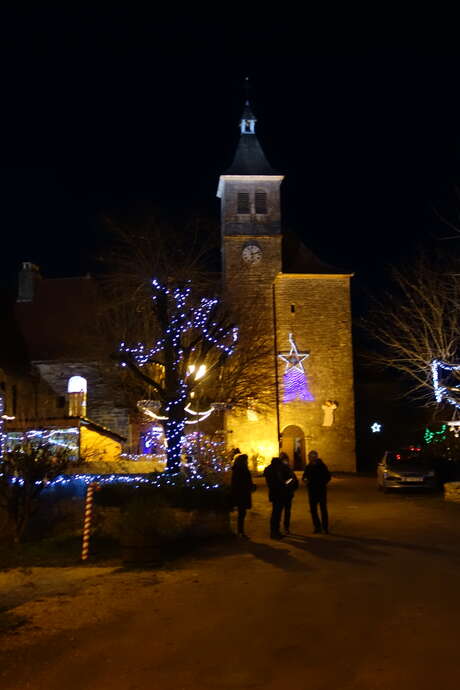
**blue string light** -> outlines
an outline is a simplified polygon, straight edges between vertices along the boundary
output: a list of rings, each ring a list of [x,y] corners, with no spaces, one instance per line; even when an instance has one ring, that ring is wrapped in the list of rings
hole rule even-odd
[[[128,357],[138,368],[156,362],[156,357],[166,350],[174,355],[172,365],[177,378],[177,392],[175,398],[166,402],[164,408],[165,424],[164,424],[168,458],[173,466],[177,466],[180,461],[181,449],[187,415],[186,410],[191,384],[187,369],[186,344],[197,340],[213,347],[229,357],[233,354],[238,337],[238,331],[235,327],[230,329],[222,327],[214,318],[214,313],[219,302],[218,298],[201,298],[196,305],[191,302],[192,292],[190,282],[183,287],[168,287],[161,284],[156,278],[152,280],[153,302],[166,298],[166,306],[167,324],[161,337],[150,348],[140,342],[135,345],[128,345],[125,341],[120,344],[120,352]]]
[[[4,425],[5,421],[4,418],[5,404],[4,397],[1,393],[0,398],[0,459],[3,457],[6,446],[6,442],[7,438],[4,429]]]
[[[190,476],[180,473],[176,473],[176,475],[168,474],[160,474],[155,478],[143,475],[91,474],[60,475],[51,480],[38,480],[34,482],[34,486],[44,486],[48,488],[52,488],[68,485],[77,482],[87,485],[92,483],[96,483],[100,485],[123,484],[138,486],[151,486],[155,488],[161,488],[167,486],[185,485],[194,488],[199,488],[207,490],[221,488],[222,484],[217,482],[213,483],[209,483],[194,474]],[[24,485],[24,478],[14,476],[7,479],[12,484]],[[0,477],[5,476],[1,472]]]

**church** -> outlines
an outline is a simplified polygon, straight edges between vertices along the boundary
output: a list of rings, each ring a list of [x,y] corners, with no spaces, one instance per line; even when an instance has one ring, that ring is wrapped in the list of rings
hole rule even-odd
[[[295,469],[301,469],[305,464],[309,450],[316,449],[333,471],[355,471],[355,421],[350,292],[351,274],[338,272],[320,261],[297,239],[284,233],[281,215],[280,192],[283,176],[272,169],[257,138],[255,117],[247,101],[240,123],[240,138],[232,164],[220,177],[217,194],[221,201],[222,266],[225,298],[243,315],[243,321],[257,318],[261,328],[272,341],[273,361],[267,360],[267,380],[272,379],[275,391],[273,410],[260,416],[248,409],[247,415],[226,413],[226,432],[228,443],[246,453],[262,466],[281,451],[287,453]]]
[[[315,449],[333,471],[355,471],[355,433],[350,294],[351,274],[339,272],[321,261],[294,236],[282,230],[280,195],[283,175],[272,169],[257,138],[255,117],[247,101],[240,123],[240,137],[231,167],[220,175],[217,193],[221,203],[221,278],[224,301],[239,315],[238,324],[242,334],[258,325],[253,343],[263,339],[268,345],[262,365],[262,385],[252,394],[256,397],[263,386],[270,390],[271,402],[262,413],[249,399],[246,412],[229,409],[215,417],[228,449],[238,448],[249,455],[252,470],[260,470],[282,451],[287,453],[294,468],[300,470],[305,465],[309,451]],[[109,383],[99,351],[90,337],[92,324],[96,319],[97,281],[89,276],[62,279],[42,278],[36,266],[25,262],[20,273],[16,318],[34,373],[46,390],[38,406],[40,416],[61,422],[63,418],[81,418],[101,435],[137,453],[141,447],[138,424]],[[4,381],[5,400],[11,414],[21,413],[20,392],[28,389],[23,381]],[[22,417],[27,416],[22,403]]]

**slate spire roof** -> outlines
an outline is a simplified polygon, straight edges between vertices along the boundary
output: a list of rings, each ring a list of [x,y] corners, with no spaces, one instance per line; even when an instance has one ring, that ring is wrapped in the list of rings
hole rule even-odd
[[[240,121],[240,125],[241,135],[233,161],[229,169],[225,171],[225,175],[278,175],[279,173],[272,168],[267,159],[259,142],[255,133],[255,124],[257,120],[253,113],[249,100],[246,100],[245,105]]]

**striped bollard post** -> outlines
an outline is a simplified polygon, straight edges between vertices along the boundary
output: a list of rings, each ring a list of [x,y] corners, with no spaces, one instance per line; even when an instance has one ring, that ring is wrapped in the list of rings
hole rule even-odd
[[[86,561],[89,555],[89,548],[91,528],[94,490],[98,487],[96,483],[92,483],[87,486],[87,489],[85,503],[85,509],[83,531],[81,560]]]

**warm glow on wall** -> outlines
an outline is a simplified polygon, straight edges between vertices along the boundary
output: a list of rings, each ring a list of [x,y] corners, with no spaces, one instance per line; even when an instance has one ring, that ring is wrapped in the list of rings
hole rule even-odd
[[[86,405],[87,383],[86,379],[80,376],[73,376],[69,379],[67,388],[68,394],[69,410],[68,412],[69,416],[86,416]]]
[[[258,472],[262,472],[266,466],[270,464],[272,457],[279,456],[279,450],[276,443],[271,442],[265,438],[255,439],[251,439],[251,445],[248,453],[249,459],[249,464],[251,469],[257,469]]]
[[[84,461],[95,462],[99,461],[110,462],[119,461],[122,448],[120,442],[114,440],[95,431],[84,426],[80,426],[80,459]]]

